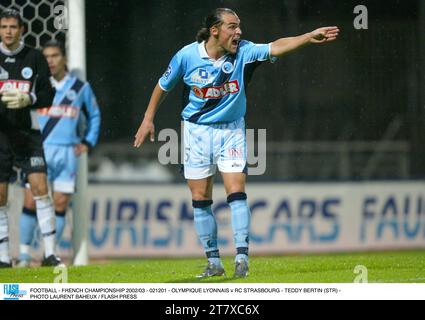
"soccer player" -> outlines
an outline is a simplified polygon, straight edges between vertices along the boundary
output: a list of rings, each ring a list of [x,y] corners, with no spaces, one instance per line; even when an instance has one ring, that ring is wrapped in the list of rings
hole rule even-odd
[[[41,265],[48,266],[55,266],[61,264],[60,260],[55,254],[55,216],[51,200],[48,194],[45,159],[43,150],[41,133],[33,116],[36,109],[51,105],[55,92],[50,83],[49,78],[50,74],[46,60],[40,52],[25,45],[21,40],[24,29],[22,17],[16,10],[6,9],[0,15],[0,94],[1,98],[0,107],[0,267],[12,267],[9,251],[9,237],[7,209],[8,186],[13,164],[22,169],[28,180],[36,203],[36,212],[44,242],[44,258]]]
[[[186,46],[176,53],[165,72],[154,89],[142,122],[135,136],[134,146],[139,148],[148,136],[154,142],[154,117],[161,102],[178,81],[182,79],[185,83],[188,95],[186,104],[181,115],[184,121],[184,145],[185,151],[184,174],[192,194],[195,227],[208,259],[207,267],[198,277],[220,276],[225,273],[220,257],[217,242],[217,224],[211,208],[212,202],[213,178],[217,165],[222,175],[229,205],[231,209],[232,228],[236,250],[234,277],[246,277],[248,273],[248,256],[250,221],[250,212],[245,191],[246,171],[246,145],[244,117],[246,110],[246,97],[245,92],[250,76],[257,65],[268,60],[272,61],[294,50],[309,44],[327,43],[336,39],[339,32],[338,27],[323,27],[299,36],[279,39],[269,44],[256,44],[241,39],[240,20],[235,12],[226,8],[217,8],[205,18],[204,27],[197,33],[197,41]]]
[[[60,242],[65,226],[65,216],[72,195],[75,191],[75,182],[78,169],[78,156],[95,146],[98,139],[101,120],[101,114],[94,94],[89,83],[69,74],[67,70],[67,61],[64,46],[56,40],[52,40],[44,45],[43,51],[52,75],[51,81],[56,90],[56,94],[52,106],[42,109],[38,109],[38,119],[41,129],[48,172],[48,179],[52,186],[54,205],[56,216],[56,243]],[[25,189],[24,205],[20,223],[20,253],[18,267],[24,267],[29,266],[31,257],[29,252],[37,222],[34,199],[30,189]],[[84,132],[78,133],[81,122],[86,123]]]

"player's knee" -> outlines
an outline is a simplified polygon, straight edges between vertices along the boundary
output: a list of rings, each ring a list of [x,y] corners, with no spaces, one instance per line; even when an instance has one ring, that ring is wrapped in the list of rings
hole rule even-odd
[[[206,190],[191,190],[192,192],[192,200],[198,201],[209,200],[211,199],[211,197]]]
[[[70,196],[66,194],[61,193],[57,192],[59,193],[54,193],[54,197],[53,195],[54,201],[54,206],[56,211],[61,211],[59,212],[66,211],[69,205],[69,202]]]
[[[47,185],[42,183],[37,183],[39,184],[32,184],[31,187],[31,191],[34,197],[40,197],[45,195],[48,194],[48,190]]]
[[[63,212],[67,210],[68,204],[66,200],[62,199],[55,199],[54,202],[54,206],[56,211],[61,212]]]
[[[240,193],[245,193],[245,185],[241,183],[232,183],[234,184],[226,185],[226,187],[225,187],[227,195],[229,196],[233,194]]]
[[[29,209],[31,210],[35,210],[36,207],[35,202],[33,198],[29,199],[25,199],[24,203],[24,207]]]
[[[30,186],[31,191],[33,196],[37,196],[38,197],[43,195],[48,194],[47,176],[43,173],[33,173],[28,176],[28,179]]]

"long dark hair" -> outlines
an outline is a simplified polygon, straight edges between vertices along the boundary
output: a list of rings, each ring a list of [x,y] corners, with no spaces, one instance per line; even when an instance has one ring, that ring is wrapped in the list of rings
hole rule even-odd
[[[210,28],[214,26],[220,26],[223,22],[222,17],[224,13],[232,14],[236,16],[236,14],[233,10],[226,8],[217,8],[209,13],[205,18],[202,27],[198,32],[196,36],[196,39],[198,43],[209,40],[210,35]]]

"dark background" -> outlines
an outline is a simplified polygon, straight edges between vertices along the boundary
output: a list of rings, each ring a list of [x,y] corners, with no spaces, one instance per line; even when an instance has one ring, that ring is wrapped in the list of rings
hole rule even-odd
[[[215,7],[229,7],[238,13],[242,24],[243,38],[259,43],[269,43],[279,38],[302,34],[321,26],[338,25],[341,31],[338,41],[324,45],[313,45],[288,55],[274,64],[264,63],[257,70],[248,89],[247,128],[267,128],[267,167],[266,180],[283,179],[326,179],[425,178],[425,0],[268,0],[196,1],[161,0],[151,1],[121,0],[86,0],[87,50],[87,77],[95,91],[101,106],[103,120],[100,141],[91,162],[96,167],[106,156],[115,161],[138,161],[143,157],[157,162],[157,145],[151,148],[149,155],[131,148],[134,135],[142,119],[153,89],[174,54],[183,46],[194,41],[203,19]],[[156,120],[157,132],[164,128],[180,129],[180,120],[182,85],[178,85],[160,107]],[[33,32],[43,28],[43,21],[52,28],[53,18],[46,20],[51,13],[51,6],[38,4],[41,0],[14,0],[15,4],[32,2],[24,9],[24,15],[35,16],[31,25]],[[356,15],[353,11],[357,5],[365,5],[368,10],[368,30],[356,30],[353,25]],[[11,0],[0,0],[0,4],[6,7],[11,4]],[[25,41],[34,42],[32,35],[27,33]],[[62,0],[47,0],[54,5],[60,4]],[[50,35],[43,35],[40,42],[47,41]]]
[[[238,13],[242,23],[243,38],[260,43],[268,43],[280,37],[292,36],[308,32],[320,26],[337,25],[342,30],[338,41],[328,45],[308,47],[291,54],[274,64],[264,63],[254,75],[248,93],[247,127],[267,128],[268,140],[279,141],[334,141],[381,140],[395,119],[402,122],[393,139],[409,141],[411,148],[411,171],[413,176],[422,176],[424,172],[425,127],[424,112],[424,21],[425,1],[378,0],[372,1],[292,0],[174,1],[91,1],[87,3],[87,28],[88,76],[94,87],[102,106],[104,122],[101,141],[121,141],[130,143],[144,113],[152,90],[174,53],[183,46],[193,41],[204,17],[211,9],[218,7],[230,7]],[[179,115],[181,108],[181,86],[175,88],[161,107],[156,119],[157,128],[179,128]],[[356,30],[352,24],[356,15],[353,10],[359,3],[368,7],[369,21],[367,30]]]
[[[381,140],[394,120],[402,121],[394,140],[410,140],[412,176],[422,176],[424,172],[425,126],[424,75],[425,1],[402,0],[347,1],[325,0],[288,0],[178,1],[91,1],[87,2],[87,29],[88,75],[102,104],[104,123],[101,141],[131,141],[144,113],[152,90],[174,53],[183,46],[193,41],[205,14],[217,7],[230,7],[238,13],[242,24],[243,38],[260,43],[268,43],[280,37],[292,36],[308,32],[320,26],[337,25],[342,30],[338,41],[324,46],[311,46],[291,54],[274,64],[266,63],[257,69],[248,91],[247,127],[266,128],[269,141],[330,141]],[[181,108],[181,87],[177,87],[161,107],[156,119],[157,128],[179,128],[179,115]],[[352,24],[356,15],[352,11],[358,4],[367,5],[369,18],[368,30],[356,30]]]
[[[146,107],[152,90],[174,53],[183,46],[193,41],[204,16],[212,9],[219,6],[230,7],[237,12],[242,22],[243,38],[260,43],[270,42],[280,37],[297,35],[325,25],[338,25],[341,29],[341,35],[337,42],[327,45],[310,47],[291,54],[274,65],[265,64],[257,70],[249,90],[247,121],[250,126],[269,129],[273,139],[317,140],[350,139],[380,139],[391,120],[397,115],[409,116],[409,112],[415,111],[416,115],[411,121],[423,120],[423,108],[419,103],[419,81],[424,79],[421,73],[424,62],[422,49],[424,37],[420,32],[420,20],[419,1],[410,0],[404,1],[387,0],[359,1],[312,0],[308,1],[255,1],[251,0],[215,1],[91,1],[87,2],[87,29],[88,75],[103,103],[105,126],[102,138],[107,140],[128,139],[135,131]],[[178,127],[179,113],[181,109],[180,91],[177,87],[161,107],[157,120],[158,127]],[[369,11],[369,30],[356,30],[353,26],[354,15],[353,8],[358,4],[365,4]],[[409,135],[412,123],[407,122],[400,138]]]

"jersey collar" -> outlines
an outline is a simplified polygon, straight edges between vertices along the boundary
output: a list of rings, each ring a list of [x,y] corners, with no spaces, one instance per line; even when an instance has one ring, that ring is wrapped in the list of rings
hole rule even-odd
[[[25,45],[24,45],[23,41],[21,41],[18,48],[16,50],[12,51],[8,50],[3,44],[3,42],[0,42],[0,51],[4,54],[8,56],[12,56],[16,55],[20,52],[21,52]]]
[[[217,60],[214,59],[209,56],[206,50],[205,45],[205,41],[202,41],[202,42],[198,44],[198,50],[201,58],[204,59],[208,59],[213,63],[215,63],[223,61],[227,59],[228,54],[226,54],[221,57]]]
[[[56,80],[53,76],[50,78],[52,86],[57,90],[61,90],[65,84],[68,80],[69,80],[70,76],[68,72],[63,79],[59,81]]]

